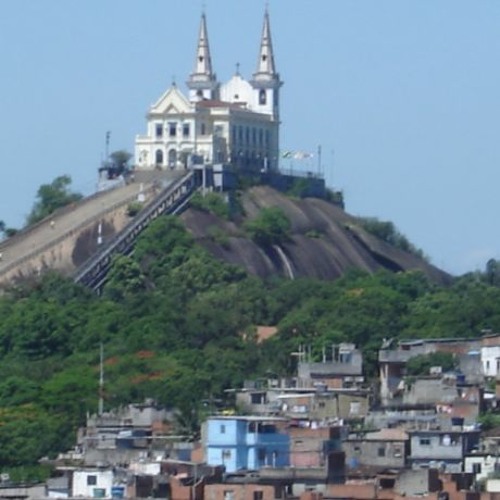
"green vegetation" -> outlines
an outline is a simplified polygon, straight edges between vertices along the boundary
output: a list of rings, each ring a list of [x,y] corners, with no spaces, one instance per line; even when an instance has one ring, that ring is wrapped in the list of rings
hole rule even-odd
[[[144,204],[138,201],[134,201],[134,202],[129,203],[127,207],[127,214],[129,217],[133,217],[137,215],[142,209]]]
[[[70,192],[71,177],[67,175],[62,175],[53,180],[50,184],[41,185],[37,192],[36,200],[29,215],[27,216],[26,225],[31,225],[42,220],[50,215],[58,209],[82,199],[82,194]]]
[[[204,195],[198,192],[191,198],[190,203],[191,207],[200,210],[211,213],[223,219],[228,220],[230,217],[230,208],[224,197],[220,193],[210,192]]]
[[[447,372],[453,370],[457,367],[455,358],[452,353],[434,352],[429,354],[416,356],[408,361],[406,365],[406,373],[410,376],[416,376],[429,375],[431,367],[436,367],[438,366],[442,368],[442,372]]]
[[[374,217],[361,217],[357,219],[363,229],[398,249],[408,252],[422,259],[427,260],[427,258],[422,250],[414,246],[404,235],[399,232],[392,222],[388,221],[382,221]]]
[[[301,345],[311,346],[313,356],[320,360],[322,348],[346,340],[363,348],[367,376],[376,374],[377,351],[385,338],[478,336],[482,329],[500,330],[500,289],[488,273],[476,273],[458,278],[448,289],[432,285],[421,272],[367,274],[356,270],[333,283],[308,279],[287,280],[276,278],[264,280],[246,274],[242,269],[218,261],[195,243],[178,218],[165,216],[154,221],[141,236],[132,255],[117,257],[101,297],[54,274],[48,274],[36,285],[17,286],[0,297],[0,462],[3,468],[27,474],[40,457],[54,455],[73,446],[76,427],[84,423],[86,413],[97,411],[100,342],[105,346],[105,409],[151,397],[167,406],[177,408],[177,431],[196,433],[203,414],[202,401],[226,397],[225,389],[240,386],[245,379],[263,376],[269,371],[279,375],[294,374],[296,359],[289,355]],[[290,223],[278,209],[265,209],[248,229],[257,241],[267,244],[286,240]],[[255,325],[277,325],[279,334],[260,344],[254,341]],[[445,362],[426,359],[427,365]],[[426,370],[423,361],[418,370]]]
[[[124,172],[129,168],[128,166],[129,162],[133,155],[127,151],[123,150],[118,150],[113,152],[109,154],[110,159],[113,164],[114,168],[120,173]]]
[[[281,209],[277,207],[263,208],[256,218],[248,221],[244,227],[250,238],[258,244],[262,246],[282,243],[289,239],[291,225],[289,220]]]

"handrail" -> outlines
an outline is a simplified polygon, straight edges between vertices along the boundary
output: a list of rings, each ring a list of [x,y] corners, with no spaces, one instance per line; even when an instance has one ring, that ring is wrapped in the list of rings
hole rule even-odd
[[[195,174],[191,171],[172,185],[167,186],[157,199],[150,204],[142,211],[119,233],[77,270],[73,277],[75,282],[83,284],[96,290],[100,288],[105,280],[105,276],[111,265],[111,257],[117,253],[126,254],[130,251],[138,236],[149,223],[164,213],[178,213],[186,204],[198,185]]]

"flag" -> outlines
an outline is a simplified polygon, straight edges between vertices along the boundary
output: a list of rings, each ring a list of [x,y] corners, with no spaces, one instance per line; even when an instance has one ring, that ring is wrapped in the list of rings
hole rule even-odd
[[[302,151],[298,151],[294,153],[293,158],[296,160],[301,160],[308,159],[313,157],[313,154],[306,152]]]

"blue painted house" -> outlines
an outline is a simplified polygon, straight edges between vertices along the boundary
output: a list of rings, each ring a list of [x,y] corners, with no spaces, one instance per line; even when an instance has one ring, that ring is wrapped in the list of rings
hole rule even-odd
[[[278,429],[277,424],[286,422],[284,419],[249,416],[216,416],[208,418],[206,425],[205,445],[206,453],[206,460],[209,465],[224,465],[227,472],[234,472],[240,470],[257,470],[263,467],[285,467],[290,465],[290,440],[288,434]]]

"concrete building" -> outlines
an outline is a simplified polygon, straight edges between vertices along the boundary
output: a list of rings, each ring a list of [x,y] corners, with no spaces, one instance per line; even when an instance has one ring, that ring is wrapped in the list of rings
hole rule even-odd
[[[374,470],[391,469],[403,469],[406,464],[406,458],[409,453],[409,436],[404,430],[398,429],[383,429],[379,431],[355,434],[351,435],[342,442],[342,447],[346,455],[346,467],[349,469],[366,468],[370,468]]]
[[[478,448],[479,444],[480,430],[425,430],[409,431],[411,453],[408,459],[409,464],[413,469],[426,468],[438,468],[443,471],[455,473],[462,472],[464,460],[465,456]]]
[[[380,397],[382,404],[386,406],[402,403],[402,399],[406,364],[410,359],[420,355],[426,355],[436,352],[451,353],[460,358],[460,367],[465,375],[469,377],[475,377],[480,383],[481,375],[478,363],[479,357],[475,355],[481,347],[481,339],[464,339],[447,338],[443,339],[423,339],[400,341],[394,349],[391,340],[387,340],[379,351],[379,363]]]
[[[114,484],[114,475],[112,469],[94,469],[90,468],[88,469],[74,470],[72,477],[72,496],[75,497],[98,498],[112,498],[112,488]]]
[[[483,337],[482,340],[480,349],[482,366],[484,375],[489,378],[496,378],[500,373],[500,334],[491,334]]]
[[[287,467],[290,462],[290,439],[287,433],[279,429],[279,425],[284,426],[286,421],[280,418],[243,416],[233,416],[229,417],[215,416],[207,419],[204,435],[205,443],[204,442],[206,462],[210,465],[223,465],[228,473],[240,470],[258,470],[264,467]]]
[[[363,359],[361,351],[357,349],[354,344],[348,343],[342,343],[340,344],[331,346],[331,350],[323,349],[323,362],[311,362],[304,359],[308,354],[304,351],[299,353],[298,373],[297,382],[298,387],[316,387],[320,385],[325,387],[337,389],[344,388],[355,388],[360,387],[364,380],[363,373]]]
[[[147,114],[147,130],[145,135],[137,136],[135,143],[135,164],[137,169],[154,168],[187,169],[196,165],[231,164],[238,167],[265,170],[274,170],[278,168],[280,109],[279,89],[283,83],[276,69],[269,17],[266,10],[259,49],[257,67],[250,81],[245,80],[237,69],[235,75],[226,83],[220,83],[213,69],[208,34],[206,16],[202,15],[193,72],[187,80],[188,96],[184,95],[175,83],[151,106]]]

